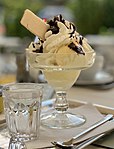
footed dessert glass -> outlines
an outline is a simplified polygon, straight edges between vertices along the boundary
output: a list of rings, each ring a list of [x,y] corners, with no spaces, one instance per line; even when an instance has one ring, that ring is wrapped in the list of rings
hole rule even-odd
[[[48,127],[57,129],[70,128],[82,125],[83,124],[86,122],[86,118],[82,115],[78,115],[70,113],[68,107],[69,109],[69,105],[67,99],[67,92],[72,86],[76,81],[80,74],[81,70],[91,67],[94,62],[95,58],[95,52],[93,51],[88,52],[84,55],[75,53],[66,53],[62,54],[56,53],[40,53],[30,52],[28,49],[27,52],[27,57],[29,65],[35,69],[40,70],[43,72],[48,83],[55,89],[56,95],[56,99],[54,104],[54,108],[53,112],[50,112],[43,115],[41,119],[41,122],[43,125]]]

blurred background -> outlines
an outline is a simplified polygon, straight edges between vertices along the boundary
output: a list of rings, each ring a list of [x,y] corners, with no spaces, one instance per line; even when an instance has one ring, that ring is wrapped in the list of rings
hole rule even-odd
[[[89,42],[95,50],[97,54],[97,56],[94,67],[86,71],[81,74],[78,81],[78,85],[96,84],[100,84],[113,82],[114,72],[114,31],[114,0],[48,0],[21,0],[17,1],[13,0],[0,0],[0,84],[7,83],[14,81],[21,82],[38,82],[37,74],[31,75],[28,71],[25,54],[25,49],[30,43],[35,38],[34,35],[24,28],[20,23],[21,18],[25,9],[29,9],[39,16],[43,19],[48,19],[53,16],[61,13],[65,19],[74,22],[77,28],[78,32],[87,38]],[[95,72],[94,73],[93,69],[94,68]]]

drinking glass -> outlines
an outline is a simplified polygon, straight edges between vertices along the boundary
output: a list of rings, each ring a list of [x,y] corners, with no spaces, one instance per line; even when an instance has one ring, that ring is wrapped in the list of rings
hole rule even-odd
[[[62,54],[56,53],[40,53],[30,52],[31,51],[27,50],[27,55],[29,66],[35,69],[40,70],[44,73],[46,79],[51,86],[55,89],[56,93],[56,99],[54,105],[54,111],[50,113],[47,113],[42,116],[41,121],[43,125],[48,127],[58,129],[69,128],[79,126],[85,123],[86,120],[84,116],[82,115],[77,115],[70,113],[68,109],[69,107],[69,105],[67,99],[67,92],[72,86],[76,81],[81,71],[82,70],[92,66],[93,62],[94,64],[95,57],[95,53],[94,51],[88,52],[87,51],[85,55],[82,55],[74,53],[66,53]]]
[[[6,85],[3,89],[3,93],[4,109],[7,127],[8,127],[9,134],[11,137],[9,145],[9,149],[18,149],[25,148],[25,146],[24,142],[27,141],[38,138],[39,134],[40,120],[41,102],[42,96],[42,86],[34,83],[16,83],[14,84]]]

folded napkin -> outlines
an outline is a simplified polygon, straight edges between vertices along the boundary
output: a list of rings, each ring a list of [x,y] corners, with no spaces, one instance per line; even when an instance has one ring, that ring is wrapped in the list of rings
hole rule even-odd
[[[6,137],[1,134],[0,135],[0,149],[3,148],[4,149],[8,149],[9,139],[10,138]]]
[[[65,141],[71,139],[71,138],[79,133],[89,127],[103,118],[103,115],[91,104],[87,104],[76,108],[70,109],[68,110],[71,112],[78,115],[84,115],[86,118],[86,124],[85,122],[82,126],[66,129],[54,129],[48,128],[41,126],[40,131],[40,136],[38,140],[30,141],[31,142],[26,142],[27,149],[42,148],[43,148],[47,147],[52,146],[51,142],[56,141]],[[75,144],[81,141],[83,141],[91,137],[107,131],[114,129],[114,122],[110,121],[108,121],[108,122],[100,126],[87,134],[80,139],[76,140]]]

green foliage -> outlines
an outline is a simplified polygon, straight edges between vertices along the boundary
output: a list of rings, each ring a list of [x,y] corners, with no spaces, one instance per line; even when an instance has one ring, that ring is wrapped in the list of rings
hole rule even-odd
[[[104,3],[105,1],[104,14],[104,18],[103,16],[104,19],[103,24],[107,27],[114,27],[114,0],[105,0]]]
[[[113,34],[114,32],[114,0],[64,0],[65,3],[65,1],[67,2],[66,6],[70,8],[73,12],[75,19],[75,23],[78,29],[78,33],[79,31],[82,35],[87,34],[95,34],[102,33],[104,34],[105,32]],[[12,36],[26,37],[25,36],[33,37],[33,35],[20,24],[20,21],[23,14],[24,10],[28,8],[29,9],[36,13],[43,7],[50,2],[47,1],[49,0],[18,0],[20,1],[14,0],[0,0],[0,5],[2,5],[5,9],[5,23],[7,31],[7,35]],[[51,0],[49,1],[54,3],[54,1]]]
[[[104,11],[104,4],[102,0],[74,0],[72,4],[71,5],[71,9],[73,10],[76,20],[76,24],[78,28],[78,31],[83,34],[95,34],[99,32],[99,28],[102,24]]]
[[[75,23],[77,27],[79,32],[82,34],[98,34],[102,32],[104,33],[105,32],[109,34],[110,30],[112,33],[114,26],[114,0],[70,0],[68,4],[73,11],[75,18],[76,18]],[[108,29],[111,27],[111,30]]]
[[[18,0],[20,1],[12,0],[2,0],[2,5],[4,6],[5,10],[5,24],[7,31],[7,35],[14,36],[24,37],[27,36],[32,37],[33,35],[23,27],[20,23],[21,18],[25,9],[29,9],[33,11],[35,13],[37,13],[39,9],[40,9],[42,5],[40,1],[38,0]]]

